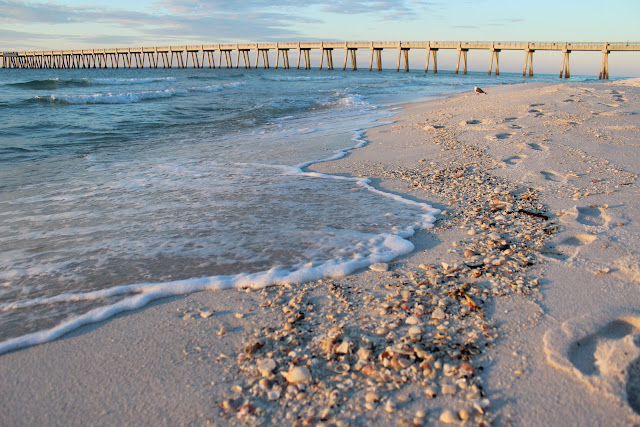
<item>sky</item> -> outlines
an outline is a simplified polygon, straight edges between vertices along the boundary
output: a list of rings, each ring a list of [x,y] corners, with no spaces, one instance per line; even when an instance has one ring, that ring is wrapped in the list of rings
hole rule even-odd
[[[272,41],[339,40],[406,40],[583,41],[640,41],[640,0],[576,1],[539,0],[535,2],[512,0],[434,0],[428,1],[406,0],[199,0],[114,0],[106,1],[82,0],[33,1],[0,0],[0,51],[21,51],[146,46]],[[640,52],[610,54],[610,68],[627,71],[628,75],[640,75]],[[559,62],[545,54],[541,65]],[[506,64],[523,62],[523,53],[516,59],[507,58]],[[470,69],[475,67],[470,53]],[[599,57],[594,67],[599,68]],[[575,64],[580,69],[581,60]],[[485,68],[485,57],[481,69]]]

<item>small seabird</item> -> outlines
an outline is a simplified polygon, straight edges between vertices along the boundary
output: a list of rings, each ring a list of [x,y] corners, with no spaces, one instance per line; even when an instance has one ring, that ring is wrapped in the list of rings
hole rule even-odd
[[[482,90],[482,89],[477,86],[474,86],[474,89],[477,94],[486,94],[486,92]]]

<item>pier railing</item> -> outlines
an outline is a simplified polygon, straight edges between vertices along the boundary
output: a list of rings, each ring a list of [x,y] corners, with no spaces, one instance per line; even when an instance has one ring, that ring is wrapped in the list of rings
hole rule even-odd
[[[535,51],[558,51],[563,53],[560,77],[569,78],[569,54],[573,51],[602,51],[602,59],[599,75],[600,79],[609,79],[608,55],[612,52],[640,51],[640,42],[539,42],[517,41],[318,41],[314,42],[278,42],[232,43],[172,46],[115,48],[72,50],[16,52],[0,52],[0,63],[2,68],[52,68],[142,68],[146,67],[157,68],[187,67],[202,68],[251,68],[250,52],[255,52],[254,68],[258,68],[262,59],[262,68],[270,68],[269,55],[270,50],[277,52],[275,68],[290,68],[289,50],[297,51],[297,68],[311,69],[310,50],[317,50],[321,52],[320,68],[334,69],[333,50],[344,50],[344,71],[350,58],[351,69],[357,70],[356,51],[360,49],[370,50],[369,70],[382,70],[381,54],[384,49],[397,51],[397,62],[396,71],[400,71],[402,64],[405,71],[409,71],[409,50],[414,49],[427,50],[425,73],[430,69],[437,74],[437,52],[441,49],[458,50],[456,70],[457,74],[462,60],[463,74],[467,74],[467,53],[471,50],[488,50],[491,54],[489,70],[491,76],[495,63],[495,74],[499,76],[499,53],[503,50],[522,50],[525,54],[523,75],[533,76],[533,55]]]

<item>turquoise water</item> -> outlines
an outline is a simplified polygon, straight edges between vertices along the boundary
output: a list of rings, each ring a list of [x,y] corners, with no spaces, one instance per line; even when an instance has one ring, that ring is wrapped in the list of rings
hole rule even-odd
[[[343,151],[366,144],[362,130],[394,119],[388,105],[470,90],[473,86],[557,80],[555,75],[524,79],[515,75],[395,73],[300,70],[121,69],[117,70],[0,70],[0,342],[0,352],[49,339],[79,325],[139,306],[156,297],[235,286],[263,286],[277,282],[297,282],[344,274],[411,251],[413,247],[406,239],[418,228],[430,228],[437,213],[429,207],[376,191],[365,181],[306,173],[305,164],[342,155]]]

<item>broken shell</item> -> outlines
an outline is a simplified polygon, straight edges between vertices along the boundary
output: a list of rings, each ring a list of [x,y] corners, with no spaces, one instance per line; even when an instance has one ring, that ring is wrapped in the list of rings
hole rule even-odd
[[[415,316],[409,316],[405,321],[406,324],[412,325],[416,325],[420,323],[420,320]]]
[[[273,359],[267,358],[269,359],[261,359],[257,364],[257,368],[260,373],[263,377],[267,377],[271,375],[273,371],[276,367],[276,363]]]
[[[379,400],[379,396],[375,393],[371,392],[368,392],[365,397],[365,401],[370,403],[375,402],[376,402]]]
[[[371,265],[370,264],[369,268],[371,271],[378,272],[386,272],[388,269],[388,264],[384,263],[376,263]]]
[[[309,369],[303,366],[296,366],[291,368],[288,372],[282,374],[287,381],[292,384],[302,383],[306,382],[311,381],[312,377]]]
[[[418,326],[412,326],[408,331],[409,335],[419,335],[423,333],[423,330]]]
[[[437,307],[432,313],[432,319],[438,320],[442,320],[445,319],[446,315],[444,311],[441,307]]]
[[[360,347],[357,352],[357,355],[359,359],[364,361],[368,360],[371,356],[372,352],[370,349],[364,347]]]
[[[443,383],[441,389],[443,395],[455,395],[456,391],[456,389],[455,385],[447,383]]]
[[[349,353],[350,346],[350,342],[345,340],[336,348],[336,352],[341,354],[345,354]]]
[[[279,390],[273,389],[268,392],[267,393],[267,399],[271,401],[274,401],[279,399],[281,394],[281,391]]]
[[[391,413],[395,412],[396,411],[396,407],[393,401],[389,400],[387,400],[387,401],[384,408],[386,412]]]
[[[442,423],[449,424],[456,424],[458,423],[458,419],[454,413],[450,410],[444,410],[441,414],[439,418],[439,419]]]

